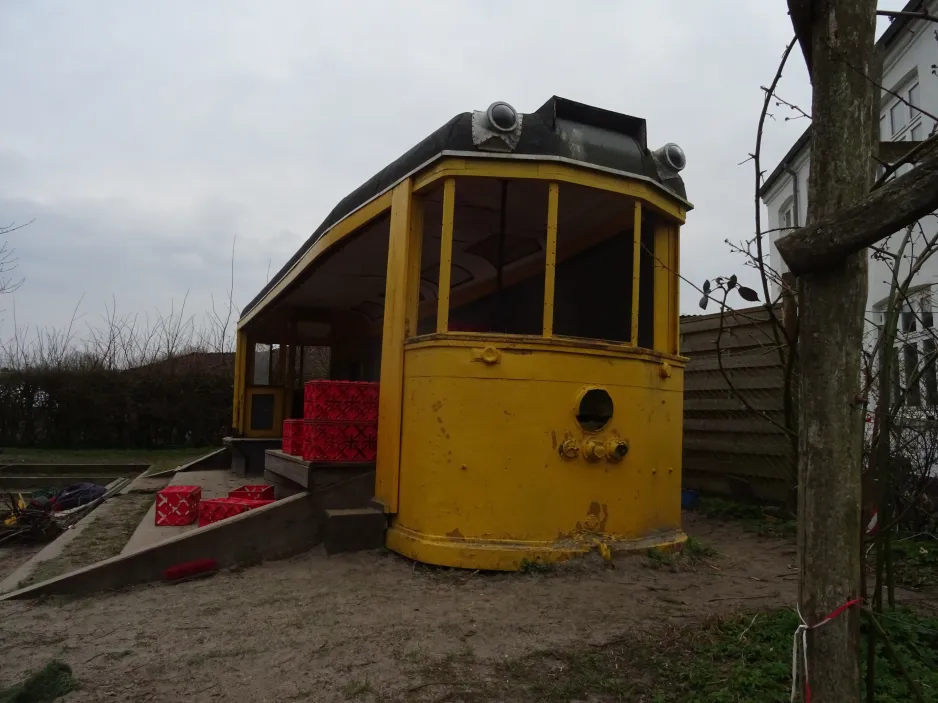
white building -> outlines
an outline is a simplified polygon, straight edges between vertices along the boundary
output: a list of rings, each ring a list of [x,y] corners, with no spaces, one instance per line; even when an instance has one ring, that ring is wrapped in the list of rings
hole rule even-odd
[[[928,137],[938,126],[932,118],[922,114],[917,107],[933,115],[938,114],[938,77],[935,66],[938,62],[938,23],[904,17],[892,21],[876,45],[884,52],[882,101],[880,116],[882,141],[919,141]],[[781,274],[788,270],[775,247],[775,240],[784,233],[778,229],[803,226],[806,217],[810,130],[810,126],[765,180],[759,193],[768,215],[766,229],[770,230],[769,265]],[[932,286],[938,282],[938,254],[926,263],[913,281],[910,298],[917,314],[908,312],[901,317],[904,352],[899,365],[905,367],[935,349],[931,335],[922,335],[921,326],[932,326],[934,307],[938,302],[938,290],[932,295]],[[867,316],[872,326],[882,321],[882,310],[890,289],[891,270],[887,263],[870,256]],[[920,394],[929,405],[938,405],[938,391],[933,373],[925,375]],[[904,9],[905,13],[926,11],[938,16],[938,0],[911,0]],[[938,232],[938,218],[930,217],[922,220],[923,233],[917,233],[918,250],[923,239]],[[888,246],[895,250],[902,236],[897,234],[888,240]],[[909,405],[918,405],[914,391],[908,399]]]

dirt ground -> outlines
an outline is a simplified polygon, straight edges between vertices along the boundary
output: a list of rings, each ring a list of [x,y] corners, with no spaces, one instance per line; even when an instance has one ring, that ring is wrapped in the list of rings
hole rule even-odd
[[[157,585],[89,598],[0,603],[0,686],[10,685],[55,657],[71,665],[82,687],[63,701],[248,701],[437,700],[460,682],[432,680],[433,665],[456,655],[473,657],[485,677],[485,663],[514,658],[549,647],[586,646],[712,616],[792,603],[795,596],[794,548],[791,543],[747,534],[734,525],[717,523],[688,513],[686,531],[719,554],[692,568],[675,568],[638,555],[617,559],[614,570],[593,559],[581,559],[546,574],[479,574],[423,567],[383,551],[327,558],[318,552],[174,586]]]

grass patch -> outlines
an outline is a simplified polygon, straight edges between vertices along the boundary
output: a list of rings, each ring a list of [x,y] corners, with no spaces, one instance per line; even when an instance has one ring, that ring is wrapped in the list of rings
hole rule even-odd
[[[72,675],[72,669],[66,664],[53,660],[41,670],[32,674],[22,683],[7,689],[0,691],[0,703],[50,703],[60,697],[78,688],[77,682]]]
[[[709,498],[701,497],[695,510],[704,516],[715,519],[737,521],[747,529],[761,535],[786,538],[795,538],[797,534],[797,528],[795,520],[786,516],[776,508],[745,503],[719,498]]]
[[[892,539],[892,549],[896,584],[900,586],[914,590],[922,590],[938,587],[938,541],[930,536],[920,536],[913,538]]]
[[[647,554],[649,566],[653,568],[669,568],[676,571],[683,569],[691,569],[717,556],[717,551],[693,537],[689,536],[682,549],[674,551],[666,549],[653,548],[648,550]]]
[[[605,646],[584,645],[560,650],[546,650],[515,659],[486,664],[469,655],[451,655],[440,658],[416,673],[421,682],[404,693],[404,701],[416,691],[431,688],[445,700],[475,702],[502,700],[560,703],[591,700],[623,703],[642,700],[651,703],[788,703],[790,694],[792,636],[798,623],[796,614],[786,608],[687,628],[673,628],[657,639],[632,634]],[[884,614],[881,621],[908,670],[930,700],[938,691],[938,619],[925,618],[906,609]],[[877,664],[877,703],[898,703],[912,700],[908,685],[880,648]],[[864,638],[868,626],[864,619],[862,627]]]
[[[104,449],[70,450],[15,448],[5,448],[0,456],[0,464],[13,463],[91,463],[114,464],[149,464],[148,474],[173,468],[205,455],[219,447],[196,447],[190,448],[159,450],[112,450]]]
[[[347,700],[352,700],[359,699],[374,693],[374,690],[370,683],[359,681],[351,681],[342,686],[342,692],[346,699]]]

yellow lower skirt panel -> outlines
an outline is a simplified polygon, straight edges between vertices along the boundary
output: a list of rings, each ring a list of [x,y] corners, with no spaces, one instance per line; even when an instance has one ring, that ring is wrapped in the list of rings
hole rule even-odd
[[[527,542],[443,537],[421,534],[404,527],[393,526],[387,531],[386,544],[387,548],[401,555],[419,562],[441,566],[476,570],[517,571],[527,562],[558,563],[596,551],[607,559],[616,554],[643,551],[650,549],[680,550],[687,539],[686,533],[678,529],[633,540],[618,540],[609,536],[584,534],[583,539],[558,542]]]

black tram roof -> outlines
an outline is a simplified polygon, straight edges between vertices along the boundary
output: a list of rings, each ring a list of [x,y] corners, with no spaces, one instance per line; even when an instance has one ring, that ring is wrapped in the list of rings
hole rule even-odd
[[[242,311],[242,316],[247,315],[288,272],[312,245],[336,223],[407,176],[446,152],[471,152],[509,159],[516,156],[558,158],[636,175],[654,181],[684,201],[686,196],[683,180],[676,174],[661,175],[647,146],[646,120],[554,96],[536,111],[522,115],[520,137],[510,153],[494,153],[476,146],[473,137],[473,112],[467,112],[457,115],[376,174],[340,201],[308,239]]]

